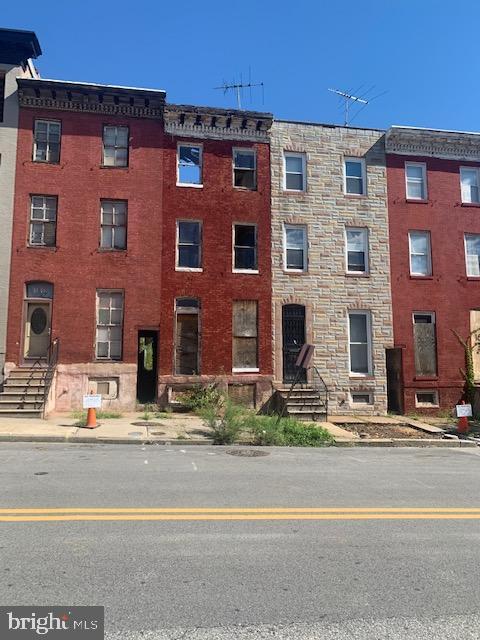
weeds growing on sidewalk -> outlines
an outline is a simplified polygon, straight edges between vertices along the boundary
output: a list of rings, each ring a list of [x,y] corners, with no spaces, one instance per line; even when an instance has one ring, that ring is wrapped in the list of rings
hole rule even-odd
[[[97,419],[113,419],[122,418],[123,416],[120,412],[96,411],[96,415]],[[85,426],[87,419],[87,411],[75,411],[71,413],[71,417],[78,420],[75,426]]]

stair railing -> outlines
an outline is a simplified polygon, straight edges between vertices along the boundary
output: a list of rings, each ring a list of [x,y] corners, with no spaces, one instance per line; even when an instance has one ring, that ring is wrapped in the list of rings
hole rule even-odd
[[[327,386],[324,380],[320,374],[316,366],[312,365],[308,369],[311,373],[311,385],[313,389],[318,396],[321,403],[325,408],[325,421],[329,420],[328,419],[328,403],[329,391]]]
[[[60,345],[60,338],[55,338],[50,344],[47,354],[46,360],[47,364],[44,377],[43,403],[42,412],[42,417],[45,418],[45,413],[47,401],[52,383],[55,373],[58,360]]]

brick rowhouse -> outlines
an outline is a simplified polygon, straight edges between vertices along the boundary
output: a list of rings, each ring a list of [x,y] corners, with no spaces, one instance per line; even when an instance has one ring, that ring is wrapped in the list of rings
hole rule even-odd
[[[178,385],[222,378],[222,385],[248,383],[254,403],[262,402],[271,390],[270,302],[271,296],[269,217],[270,209],[268,132],[271,116],[211,110],[202,114],[189,108],[167,107],[167,135],[163,128],[165,92],[45,80],[19,80],[20,111],[6,367],[7,373],[16,367],[41,363],[52,339],[60,338],[59,365],[48,409],[67,410],[80,408],[82,395],[94,390],[103,395],[105,407],[133,410],[137,401],[166,401]],[[232,371],[232,308],[235,300],[255,300],[258,306],[258,365],[244,371]],[[192,375],[178,375],[176,340],[186,338],[176,327],[177,308],[194,299],[198,307],[198,368]],[[176,270],[177,238],[176,219],[202,221],[202,270]],[[255,224],[258,273],[232,273],[232,225],[236,221]],[[202,141],[202,187],[178,186],[178,141],[187,135],[189,142]],[[232,152],[244,145],[256,152],[256,189],[233,188]],[[187,157],[186,171],[196,169]]]
[[[390,408],[406,412],[435,412],[441,409],[450,409],[463,398],[464,382],[459,369],[465,369],[464,351],[453,331],[466,340],[472,330],[479,329],[480,290],[479,251],[480,234],[479,199],[480,135],[476,134],[397,127],[391,127],[386,137],[390,248],[394,338],[397,353],[392,353],[389,375]],[[475,378],[480,379],[478,352],[474,354]],[[470,255],[467,269],[466,245]]]

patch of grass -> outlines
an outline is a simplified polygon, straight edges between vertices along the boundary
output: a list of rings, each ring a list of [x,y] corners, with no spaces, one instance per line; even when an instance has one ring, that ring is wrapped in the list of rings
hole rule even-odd
[[[262,416],[252,415],[248,420],[248,427],[253,436],[254,444],[268,446],[304,446],[302,447],[323,446],[333,444],[334,440],[330,433],[325,429],[314,424],[304,423],[292,418],[282,418],[277,424],[277,417],[273,416]]]
[[[166,412],[156,412],[153,416],[157,419],[168,419],[172,418],[171,411],[170,412],[164,411]]]
[[[96,413],[97,420],[122,418],[123,414],[118,412],[110,411],[105,411],[97,410]],[[78,420],[75,426],[85,426],[87,421],[87,411],[75,411],[70,414],[71,418]]]

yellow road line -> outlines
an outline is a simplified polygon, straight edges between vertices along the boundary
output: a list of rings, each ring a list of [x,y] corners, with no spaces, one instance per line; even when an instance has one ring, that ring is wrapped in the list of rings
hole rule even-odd
[[[29,515],[0,515],[0,522],[42,522],[65,521],[243,521],[266,520],[350,520],[480,520],[480,512],[474,513],[373,513],[271,513],[243,514],[206,514],[113,514]]]
[[[54,507],[50,508],[0,508],[0,515],[27,514],[137,514],[261,514],[278,514],[306,514],[385,513],[480,513],[480,507],[395,507],[316,507],[282,508],[278,507],[266,508],[259,508],[255,507],[249,508],[190,508],[142,507],[128,508],[112,507],[76,508],[72,507],[60,508]]]

